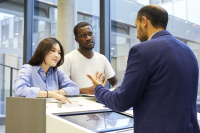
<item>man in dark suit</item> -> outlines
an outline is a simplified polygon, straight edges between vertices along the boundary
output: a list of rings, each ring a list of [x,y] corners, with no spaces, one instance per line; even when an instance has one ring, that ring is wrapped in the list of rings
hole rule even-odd
[[[157,5],[147,5],[140,9],[136,18],[135,23],[137,30],[137,37],[141,42],[130,49],[127,63],[127,67],[123,81],[119,90],[111,92],[100,84],[100,75],[94,77],[87,75],[93,82],[94,86],[96,86],[94,92],[98,101],[104,104],[112,110],[121,112],[133,107],[134,117],[134,132],[137,133],[199,133],[199,128],[197,118],[196,104],[198,84],[198,73],[199,73],[197,60],[191,49],[185,44],[173,37],[166,29],[168,18],[168,14],[166,10]]]

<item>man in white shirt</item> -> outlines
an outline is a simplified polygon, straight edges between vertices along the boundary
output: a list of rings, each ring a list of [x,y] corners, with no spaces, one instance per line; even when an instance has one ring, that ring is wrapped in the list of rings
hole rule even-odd
[[[111,65],[105,56],[94,51],[93,50],[95,43],[92,26],[88,23],[84,22],[79,22],[74,28],[74,33],[76,42],[79,44],[79,48],[76,50],[74,50],[68,54],[65,55],[64,60],[65,58],[64,64],[60,67],[70,78],[73,81],[78,85],[80,89],[80,93],[90,94],[94,94],[94,92],[90,92],[87,90],[92,90],[87,88],[94,88],[93,84],[90,79],[85,75],[87,74],[94,75],[97,71],[104,74],[109,82],[112,86],[112,88],[119,86],[119,84],[115,75],[115,73]]]

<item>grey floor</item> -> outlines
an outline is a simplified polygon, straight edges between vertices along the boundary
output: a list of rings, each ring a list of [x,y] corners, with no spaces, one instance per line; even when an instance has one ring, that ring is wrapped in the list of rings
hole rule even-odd
[[[0,125],[0,133],[5,133],[5,125]]]

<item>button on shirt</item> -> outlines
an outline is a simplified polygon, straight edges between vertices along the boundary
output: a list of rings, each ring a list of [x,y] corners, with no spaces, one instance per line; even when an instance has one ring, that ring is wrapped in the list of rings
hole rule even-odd
[[[80,94],[78,86],[72,81],[69,78],[59,67],[55,72],[52,67],[50,67],[46,75],[40,64],[39,66],[32,66],[28,64],[24,64],[20,69],[18,73],[18,75],[14,83],[14,91],[16,96],[24,96],[28,98],[36,98],[38,95],[40,90],[47,91],[45,90],[49,91],[58,90],[59,88],[64,90],[65,91],[67,95],[78,95]]]

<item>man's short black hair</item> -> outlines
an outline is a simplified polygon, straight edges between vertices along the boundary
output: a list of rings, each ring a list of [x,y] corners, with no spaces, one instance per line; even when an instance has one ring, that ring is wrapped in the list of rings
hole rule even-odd
[[[92,29],[92,26],[88,23],[86,22],[81,22],[77,24],[74,28],[74,33],[75,37],[77,37],[78,31],[78,29],[89,25]]]
[[[137,18],[140,22],[142,21],[142,17],[144,16],[150,21],[153,26],[153,27],[157,28],[161,28],[166,29],[168,21],[168,14],[166,10],[162,8],[157,7],[152,5],[148,5],[143,7],[139,10],[137,17]]]

